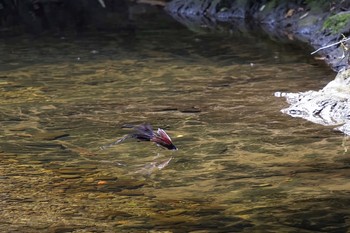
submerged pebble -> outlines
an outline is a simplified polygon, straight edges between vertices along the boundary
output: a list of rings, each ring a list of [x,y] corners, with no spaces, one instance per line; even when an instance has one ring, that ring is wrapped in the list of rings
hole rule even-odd
[[[68,133],[62,132],[42,132],[44,133],[40,133],[34,134],[34,138],[38,140],[54,140],[64,137],[68,137],[69,135]]]

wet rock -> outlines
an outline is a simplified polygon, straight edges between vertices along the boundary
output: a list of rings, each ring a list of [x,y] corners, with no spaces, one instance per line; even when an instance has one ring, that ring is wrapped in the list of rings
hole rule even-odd
[[[153,221],[158,225],[166,225],[166,226],[178,224],[182,224],[186,223],[188,224],[191,220],[194,221],[194,219],[192,219],[188,216],[170,216],[172,217],[161,215],[156,215],[152,217],[157,219]]]
[[[88,170],[92,170],[97,169],[97,166],[95,164],[91,164],[88,163],[84,164],[79,164],[78,168],[81,169]]]
[[[202,110],[198,107],[192,106],[194,107],[185,108],[180,110],[180,112],[185,113],[200,113],[201,111]]]
[[[38,140],[54,140],[64,137],[68,137],[69,135],[68,133],[62,132],[45,132],[43,133],[38,133],[34,135],[34,138]]]
[[[139,220],[126,219],[128,220],[121,220],[116,222],[116,223],[119,229],[120,228],[126,228],[143,229],[144,231],[144,227],[146,226],[146,223],[143,221]]]
[[[145,194],[141,191],[137,190],[123,190],[120,192],[116,193],[117,195],[126,196],[142,196]]]
[[[175,210],[170,210],[166,212],[167,215],[174,216],[182,215],[188,212],[187,210],[183,209],[173,209]]]
[[[99,214],[96,218],[96,219],[103,220],[113,220],[123,218],[127,218],[132,217],[132,215],[126,212],[118,210],[107,210],[102,213]]]
[[[121,196],[140,196],[144,194],[140,191],[135,191],[146,183],[143,181],[128,179],[119,179],[115,180],[111,179],[113,180],[108,180],[102,185],[98,185],[98,181],[94,182],[94,186],[86,187],[88,188],[92,191],[94,190],[98,190],[103,192],[108,191],[112,192]]]
[[[118,179],[118,177],[112,176],[100,176],[95,179],[97,180],[112,181],[114,181]]]
[[[59,169],[58,172],[62,174],[78,174],[82,172],[78,170],[73,168],[72,169],[66,168],[61,168],[63,169]]]
[[[62,146],[63,145],[49,142],[34,142],[36,143],[31,143],[25,144],[23,149],[26,149],[31,152],[36,151],[36,152],[47,151],[49,149],[57,150],[57,148],[62,148]]]
[[[318,91],[311,91],[295,93],[278,92],[274,93],[276,97],[284,97],[290,106],[281,110],[281,112],[289,115],[293,117],[299,117],[305,119],[314,123],[326,126],[333,126],[342,125],[334,129],[336,129],[350,136],[350,90],[349,92],[350,84],[350,70],[344,70],[339,72],[335,79],[329,83],[322,89]]]
[[[60,175],[61,178],[66,179],[77,179],[83,177],[81,175],[77,174],[64,174]]]
[[[61,226],[57,227],[51,228],[51,231],[49,232],[56,233],[68,233],[73,232],[77,229],[76,228],[67,226]]]
[[[284,224],[297,228],[307,230],[322,232],[346,232],[347,227],[345,224],[345,215],[341,213],[326,213],[329,211],[323,211],[319,209],[317,210],[306,210],[301,214],[296,213],[292,213],[286,219],[281,219]],[[336,224],[337,226],[333,225]]]
[[[114,184],[119,187],[129,189],[136,189],[141,187],[145,185],[145,183],[144,181],[136,180],[122,179],[118,179],[120,180],[117,180]]]
[[[178,108],[172,107],[163,107],[165,108],[160,108],[155,111],[159,112],[167,112],[178,111]]]

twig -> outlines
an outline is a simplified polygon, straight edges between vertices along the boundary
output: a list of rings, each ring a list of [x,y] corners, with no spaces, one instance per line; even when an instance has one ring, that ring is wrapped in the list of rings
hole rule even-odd
[[[316,50],[311,53],[311,55],[312,55],[320,51],[321,50],[331,47],[335,45],[340,44],[349,40],[350,40],[350,38],[345,38],[337,42],[333,43],[329,45],[327,45]]]
[[[104,9],[105,7],[106,9],[106,6],[104,2],[104,0],[98,0],[98,1]]]

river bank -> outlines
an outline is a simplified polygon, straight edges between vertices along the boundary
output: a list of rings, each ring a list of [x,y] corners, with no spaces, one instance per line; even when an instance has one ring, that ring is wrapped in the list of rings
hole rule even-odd
[[[9,36],[18,35],[27,32],[39,35],[46,34],[53,34],[64,37],[68,31],[79,32],[86,30],[104,30],[121,31],[128,34],[132,33],[144,21],[152,22],[164,22],[164,16],[163,7],[168,14],[192,30],[200,31],[209,29],[220,24],[226,24],[224,30],[241,32],[245,34],[263,33],[277,41],[302,42],[311,47],[307,52],[312,51],[337,42],[348,37],[350,30],[350,2],[341,0],[333,1],[299,0],[288,1],[284,0],[265,0],[261,1],[241,0],[190,0],[186,1],[180,0],[147,0],[131,1],[127,0],[119,1],[118,4],[111,0],[68,1],[62,0],[51,0],[47,1],[23,1],[18,2],[12,1],[0,2],[0,30],[3,36]],[[343,45],[338,44],[319,51],[311,56],[318,60],[324,60],[334,71],[338,71],[347,66],[349,57],[345,42]],[[143,21],[135,22],[137,17],[142,17]]]
[[[286,1],[282,0],[278,1],[273,0],[261,1],[232,1],[220,0],[216,1],[202,0],[201,1],[195,0],[186,1],[178,0],[173,0],[167,4],[165,8],[167,12],[180,22],[188,26],[201,28],[210,27],[214,24],[224,23],[228,23],[232,25],[234,29],[243,32],[252,32],[258,29],[270,36],[281,40],[300,41],[309,45],[315,50],[339,41],[345,38],[349,35],[350,23],[350,3],[346,1]],[[325,61],[335,72],[347,67],[349,57],[346,42],[342,45],[338,44],[319,51],[313,55],[316,59]]]

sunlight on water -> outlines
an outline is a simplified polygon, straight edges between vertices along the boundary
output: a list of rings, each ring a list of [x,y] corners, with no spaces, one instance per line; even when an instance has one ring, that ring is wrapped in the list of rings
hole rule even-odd
[[[57,232],[297,232],[346,232],[349,226],[349,163],[348,140],[342,134],[325,127],[282,115],[279,110],[286,106],[284,101],[274,97],[273,92],[283,90],[293,92],[321,88],[335,76],[332,72],[302,56],[303,52],[290,45],[280,45],[258,38],[246,38],[224,35],[197,35],[185,30],[170,29],[162,31],[140,30],[131,38],[111,34],[108,40],[92,35],[86,38],[42,39],[17,38],[1,47],[2,57],[0,61],[1,131],[0,151],[1,155],[0,178],[1,188],[1,231],[36,232],[47,229]],[[146,122],[166,130],[179,150],[175,151],[164,150],[148,142],[129,141],[103,150],[98,149],[129,133],[131,129],[121,128],[126,124],[136,125]]]

